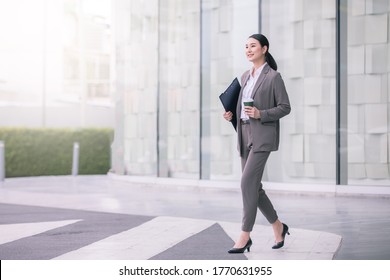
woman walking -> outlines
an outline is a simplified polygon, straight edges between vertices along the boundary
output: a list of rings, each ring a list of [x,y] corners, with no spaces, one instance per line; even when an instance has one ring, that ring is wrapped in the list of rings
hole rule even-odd
[[[290,113],[291,108],[285,86],[280,74],[277,70],[277,64],[269,52],[269,41],[263,34],[254,34],[246,41],[246,56],[253,66],[241,76],[241,81],[242,86],[237,106],[237,119],[238,148],[241,159],[242,171],[241,185],[243,204],[243,213],[241,233],[234,245],[228,252],[233,253],[244,253],[247,249],[249,253],[252,242],[250,235],[254,225],[258,208],[272,226],[275,238],[275,243],[272,249],[277,249],[283,247],[286,234],[289,234],[287,225],[281,222],[271,202],[265,192],[261,182],[264,169],[268,158],[271,152],[278,150],[279,144],[280,127],[279,120]],[[228,121],[232,121],[233,116],[232,112],[224,112],[224,118]]]

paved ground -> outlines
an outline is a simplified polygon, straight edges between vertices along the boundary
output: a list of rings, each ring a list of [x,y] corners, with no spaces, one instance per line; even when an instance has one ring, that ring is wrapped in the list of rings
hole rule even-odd
[[[203,260],[248,259],[390,259],[390,237],[386,234],[390,229],[390,198],[362,196],[307,195],[273,191],[269,192],[281,219],[290,226],[291,235],[286,237],[286,246],[280,250],[271,250],[273,242],[272,230],[260,213],[252,237],[254,243],[250,253],[235,255],[226,254],[239,233],[241,216],[241,199],[239,189],[194,187],[177,184],[158,184],[126,182],[107,176],[72,176],[6,179],[0,186],[0,259],[174,259],[199,259]]]

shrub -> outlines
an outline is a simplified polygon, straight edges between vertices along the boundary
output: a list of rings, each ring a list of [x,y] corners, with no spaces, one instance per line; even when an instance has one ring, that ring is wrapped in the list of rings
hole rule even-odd
[[[97,129],[93,128],[81,129],[42,129],[20,128],[0,128],[0,141],[4,141],[5,152],[6,177],[61,175],[71,175],[73,151],[73,142],[79,142],[79,174],[106,174],[110,167],[110,154],[113,131],[112,129]]]

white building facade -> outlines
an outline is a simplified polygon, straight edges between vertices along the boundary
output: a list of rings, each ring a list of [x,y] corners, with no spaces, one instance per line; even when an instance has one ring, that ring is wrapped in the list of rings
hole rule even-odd
[[[281,150],[271,154],[264,179],[271,182],[370,185],[390,185],[390,110],[389,15],[390,5],[388,0],[361,0],[345,1],[323,0],[204,0],[200,1],[178,0],[122,0],[113,2],[116,54],[116,135],[113,147],[113,171],[119,174],[215,180],[237,180],[240,176],[239,158],[236,149],[236,135],[231,125],[222,118],[223,109],[218,97],[234,78],[239,76],[251,66],[245,59],[244,50],[246,39],[253,33],[263,33],[270,41],[270,50],[277,62],[288,91],[292,107],[292,113],[281,120]],[[336,60],[340,48],[344,56]],[[341,70],[341,75],[336,71],[338,65]]]

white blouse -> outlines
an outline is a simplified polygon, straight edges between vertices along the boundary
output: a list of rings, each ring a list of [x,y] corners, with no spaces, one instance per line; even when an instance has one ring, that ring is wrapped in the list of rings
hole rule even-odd
[[[245,114],[243,100],[244,100],[251,97],[255,85],[264,67],[267,63],[265,63],[256,70],[253,67],[250,71],[250,76],[243,90],[242,102],[241,107],[242,107],[241,114],[241,119],[243,120],[247,120],[250,118]],[[254,74],[253,72],[254,70]]]

